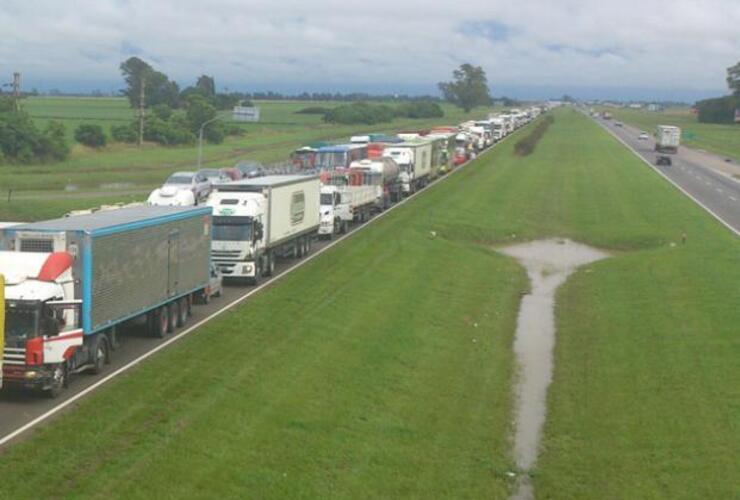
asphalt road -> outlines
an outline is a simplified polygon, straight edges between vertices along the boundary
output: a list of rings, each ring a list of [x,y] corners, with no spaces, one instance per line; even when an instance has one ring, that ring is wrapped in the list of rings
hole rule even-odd
[[[654,151],[655,142],[651,136],[643,140],[638,139],[640,129],[625,125],[617,127],[614,120],[596,119],[601,125],[632,148],[637,154],[648,162],[657,170],[690,195],[707,210],[737,234],[740,234],[740,179],[734,178],[730,171],[740,171],[740,166],[726,162],[724,158],[708,153],[687,148],[682,146],[676,154],[671,155],[672,166],[656,166],[655,161],[658,154]]]

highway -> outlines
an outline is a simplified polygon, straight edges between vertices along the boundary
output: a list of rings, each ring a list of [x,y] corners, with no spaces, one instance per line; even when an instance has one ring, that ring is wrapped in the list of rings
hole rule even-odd
[[[672,160],[672,166],[656,166],[655,161],[657,154],[654,150],[655,143],[651,135],[652,131],[648,131],[648,139],[638,139],[641,130],[628,125],[616,126],[614,120],[595,119],[599,124],[623,142],[654,169],[665,177],[736,234],[740,236],[740,176],[740,166],[715,155],[681,146],[677,154],[669,155]]]
[[[424,188],[380,214],[375,215],[366,223],[353,225],[348,233],[331,241],[314,241],[312,250],[308,256],[299,260],[290,259],[277,261],[275,276],[263,279],[259,286],[224,286],[223,297],[215,298],[209,305],[194,305],[191,318],[185,326],[161,340],[147,336],[135,325],[120,333],[120,347],[112,353],[112,361],[100,375],[80,374],[71,377],[69,387],[54,400],[26,392],[4,390],[0,391],[0,450],[20,439],[37,426],[62,413],[73,409],[76,402],[106,383],[186,335],[197,332],[201,326],[247,300],[253,295],[340,242],[417,196],[422,195],[428,188]],[[457,168],[447,175],[434,180],[430,186],[446,179],[470,164],[471,160]],[[495,146],[481,152],[482,156],[492,150]],[[518,134],[514,133],[508,136],[504,141]]]

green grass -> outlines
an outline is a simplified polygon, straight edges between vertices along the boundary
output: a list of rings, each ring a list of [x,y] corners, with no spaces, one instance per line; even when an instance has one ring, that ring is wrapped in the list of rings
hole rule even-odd
[[[513,361],[511,346],[520,295],[528,287],[523,269],[491,248],[516,241],[560,235],[612,251],[612,257],[581,269],[558,292],[556,367],[542,457],[534,478],[539,498],[726,498],[736,496],[736,443],[740,441],[737,326],[740,322],[740,241],[640,162],[590,120],[570,110],[561,110],[531,156],[515,157],[512,140],[284,279],[259,295],[105,387],[0,457],[0,497],[328,497],[506,498],[510,491]],[[687,244],[671,245],[686,231]]]
[[[660,124],[679,126],[682,130],[682,144],[694,148],[701,149],[740,161],[740,124],[710,124],[698,122],[697,117],[685,108],[670,108],[660,112],[650,112],[642,110],[626,109],[611,109],[607,109],[613,114],[614,118],[642,129],[650,134],[654,133],[656,126]]]
[[[10,189],[17,191],[63,191],[68,184],[87,191],[96,191],[110,201],[115,201],[116,193],[104,185],[112,183],[125,183],[130,185],[127,189],[149,190],[162,183],[169,174],[176,170],[194,170],[198,152],[195,146],[165,147],[149,144],[140,149],[132,145],[112,144],[98,152],[76,144],[68,160],[59,163],[31,165],[0,165],[0,198]],[[334,106],[338,103],[321,103],[264,101],[257,103],[262,109],[262,122],[242,125],[246,133],[243,137],[230,137],[221,145],[205,145],[203,149],[204,166],[230,167],[240,160],[249,158],[269,163],[288,160],[289,153],[298,147],[312,141],[347,138],[354,134],[372,131],[388,131],[409,128],[420,128],[441,124],[456,124],[467,119],[483,116],[489,111],[481,107],[468,115],[450,105],[444,104],[445,118],[426,120],[400,119],[388,124],[371,127],[365,125],[349,126],[322,123],[320,116],[298,114],[294,112],[310,105]],[[24,106],[41,126],[50,117],[62,118],[70,134],[79,123],[100,123],[106,128],[120,120],[126,120],[132,116],[125,100],[116,98],[33,98],[25,101]]]

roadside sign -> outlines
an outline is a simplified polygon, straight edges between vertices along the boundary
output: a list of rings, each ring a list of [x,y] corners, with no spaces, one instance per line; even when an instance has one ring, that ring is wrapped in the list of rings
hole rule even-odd
[[[4,282],[4,278],[2,274],[0,274],[0,389],[2,386],[2,365],[4,354],[4,337],[5,321],[4,316],[5,310],[4,289],[5,291]]]
[[[233,109],[233,120],[240,122],[258,122],[260,118],[260,108],[256,107],[236,106]]]

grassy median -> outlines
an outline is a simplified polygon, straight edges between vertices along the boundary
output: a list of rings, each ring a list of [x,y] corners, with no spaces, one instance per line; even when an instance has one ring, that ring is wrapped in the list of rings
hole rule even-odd
[[[740,435],[736,329],[740,321],[740,242],[589,120],[569,110],[561,110],[531,156],[515,157],[512,140],[380,221],[331,250],[256,297],[80,403],[78,407],[0,456],[0,497],[90,496],[101,497],[342,497],[505,498],[511,489],[511,390],[515,376],[511,346],[520,294],[528,287],[523,269],[491,249],[502,244],[559,235],[610,250],[613,256],[577,272],[558,294],[556,367],[542,457],[534,478],[540,498],[730,497],[737,493],[734,467]]]

